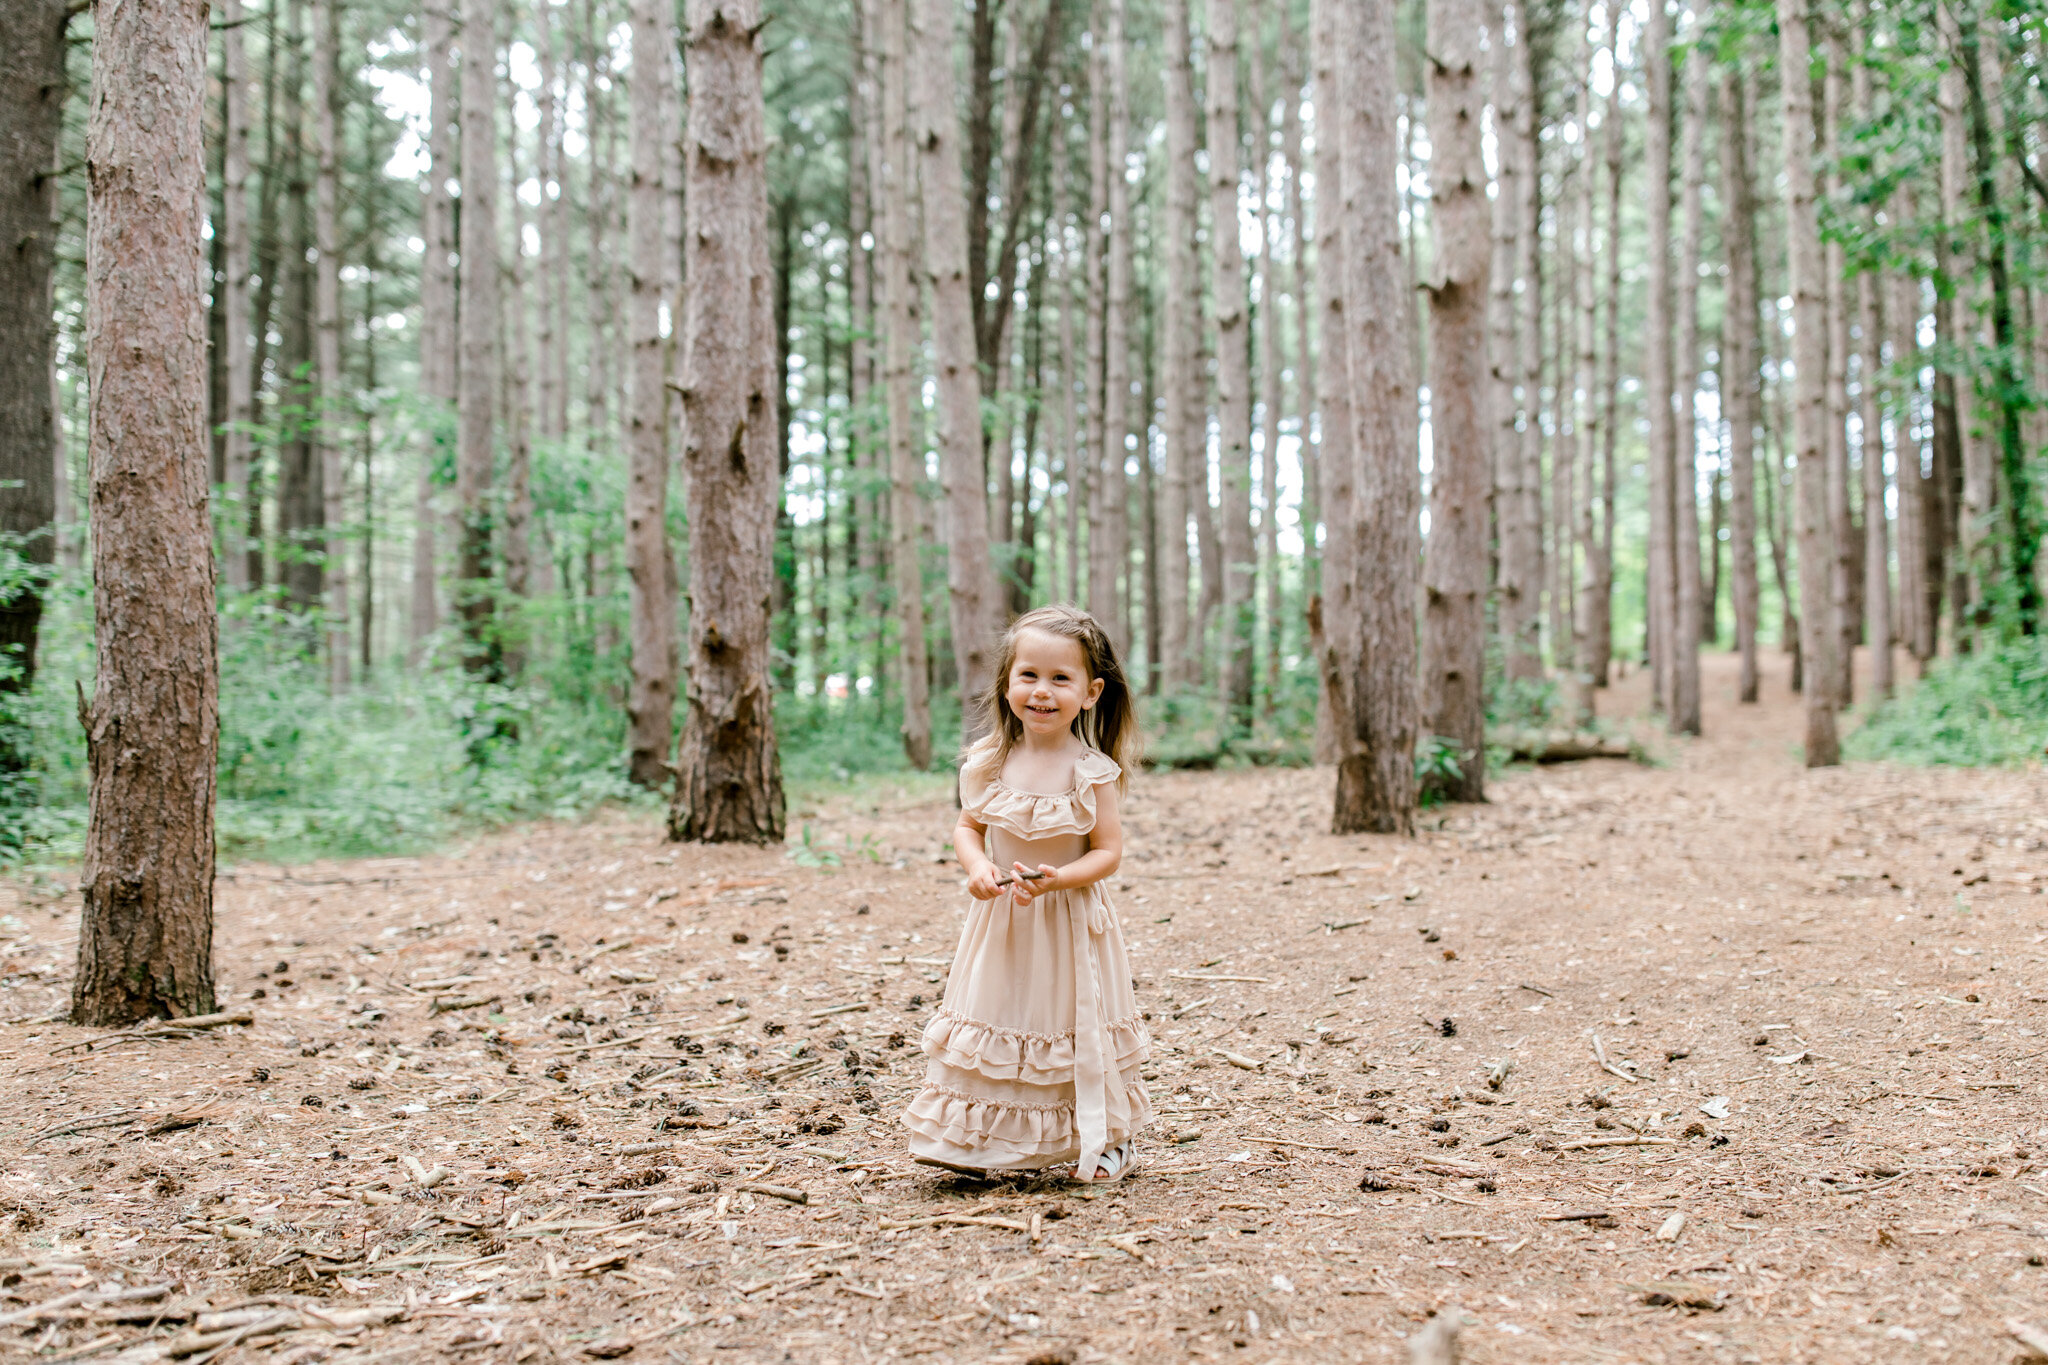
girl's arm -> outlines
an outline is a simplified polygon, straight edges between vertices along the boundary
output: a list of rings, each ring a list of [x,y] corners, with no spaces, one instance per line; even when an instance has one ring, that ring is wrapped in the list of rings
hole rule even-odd
[[[1019,881],[1012,886],[1012,894],[1020,906],[1047,892],[1080,889],[1113,875],[1120,865],[1122,841],[1115,783],[1109,782],[1096,786],[1096,821],[1089,837],[1089,851],[1080,858],[1062,867],[1043,865],[1037,870],[1050,874],[1032,882]]]
[[[962,866],[968,876],[968,890],[978,900],[993,900],[1003,893],[996,883],[1000,872],[987,855],[985,848],[986,827],[976,821],[964,811],[956,824],[953,843]]]

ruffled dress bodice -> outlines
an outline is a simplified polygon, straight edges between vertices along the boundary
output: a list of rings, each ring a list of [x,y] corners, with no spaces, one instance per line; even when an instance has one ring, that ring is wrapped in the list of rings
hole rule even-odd
[[[1136,1132],[1151,1116],[1138,1072],[1150,1042],[1137,1008],[1121,930],[1102,882],[1075,890],[1045,893],[1021,908],[1007,892],[993,901],[971,901],[942,1005],[924,1030],[927,1082],[905,1113],[913,1153],[960,1165],[1010,1170],[1089,1162]],[[1079,757],[1070,789],[1056,794],[1025,791],[1003,781],[991,742],[970,753],[959,774],[963,809],[986,827],[986,851],[998,867],[1069,864],[1087,853],[1101,787],[1118,779],[1121,770],[1108,756],[1089,748]]]

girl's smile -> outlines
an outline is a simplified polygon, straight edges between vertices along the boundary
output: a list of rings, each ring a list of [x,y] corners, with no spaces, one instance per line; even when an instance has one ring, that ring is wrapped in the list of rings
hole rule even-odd
[[[1089,676],[1085,654],[1078,641],[1045,631],[1029,628],[1018,631],[1005,699],[1024,726],[1027,737],[1052,739],[1069,731],[1080,714],[1093,707],[1104,686],[1103,680]]]

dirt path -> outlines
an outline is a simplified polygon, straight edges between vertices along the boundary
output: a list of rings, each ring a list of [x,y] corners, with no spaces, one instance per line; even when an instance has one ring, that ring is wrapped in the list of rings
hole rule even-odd
[[[448,857],[291,869],[244,867],[222,885],[218,958],[223,1003],[255,1021],[196,1039],[79,1046],[93,1034],[44,1021],[0,1027],[0,1319],[7,1339],[62,1359],[274,1354],[281,1359],[825,1361],[1395,1360],[1430,1311],[1463,1308],[1467,1361],[2009,1361],[2008,1318],[2048,1325],[2048,1119],[2039,1076],[2048,1044],[2048,790],[2041,775],[1798,768],[1779,658],[1762,708],[1733,708],[1730,660],[1708,659],[1709,741],[1657,746],[1664,766],[1586,763],[1503,777],[1489,806],[1453,809],[1416,841],[1326,835],[1329,774],[1279,770],[1145,777],[1132,793],[1128,859],[1116,887],[1155,1035],[1157,1128],[1141,1176],[1098,1193],[1049,1182],[978,1186],[911,1167],[892,1116],[921,1075],[917,1031],[939,994],[958,921],[958,875],[939,858],[952,814],[943,782],[848,787],[792,819],[811,828],[803,856],[665,846],[651,820],[521,830]],[[0,920],[5,1016],[34,1021],[65,998],[76,908],[17,890]]]

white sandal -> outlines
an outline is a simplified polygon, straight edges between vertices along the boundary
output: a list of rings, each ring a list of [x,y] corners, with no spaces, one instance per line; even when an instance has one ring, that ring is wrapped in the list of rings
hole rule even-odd
[[[1086,1184],[1111,1183],[1122,1180],[1138,1168],[1140,1161],[1134,1139],[1126,1139],[1123,1143],[1102,1152],[1096,1162],[1097,1175],[1092,1178],[1082,1176],[1077,1165],[1072,1177],[1075,1181]]]

